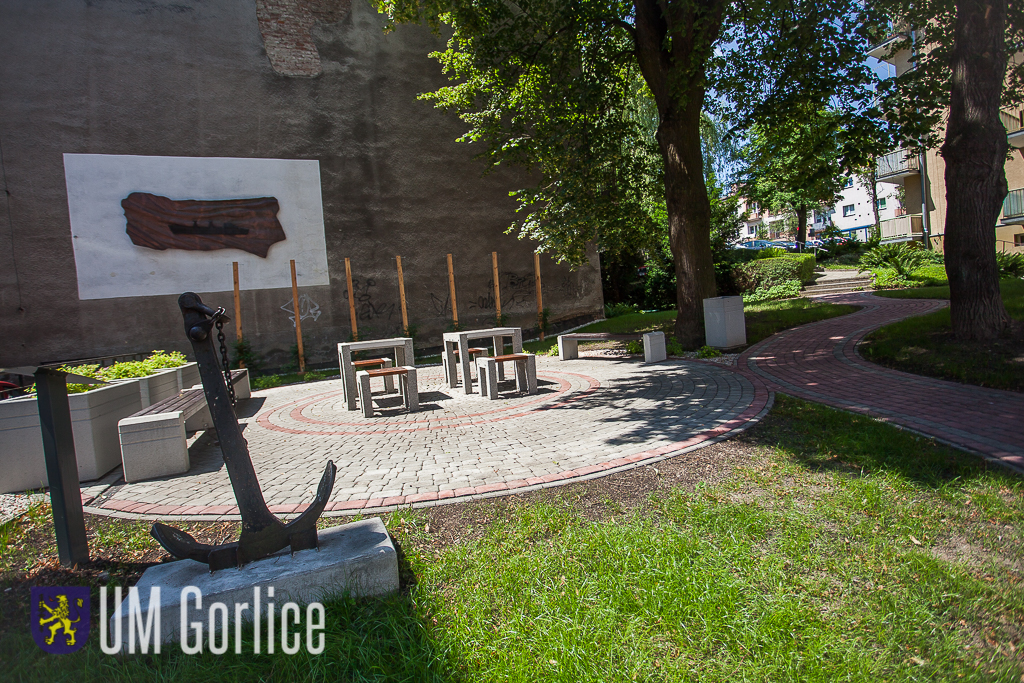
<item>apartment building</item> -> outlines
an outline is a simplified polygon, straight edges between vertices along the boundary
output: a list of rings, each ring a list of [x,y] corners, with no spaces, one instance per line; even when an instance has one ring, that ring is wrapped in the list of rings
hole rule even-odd
[[[929,239],[933,249],[942,250],[944,242],[946,210],[945,164],[938,149],[929,149],[923,155],[900,149],[878,158],[876,176],[879,183],[897,184],[905,189],[906,213],[881,221],[882,242],[892,242]],[[999,113],[1011,147],[1012,157],[1006,162],[1005,169],[1009,191],[995,227],[997,251],[1024,252],[1024,111],[1003,111]],[[908,49],[897,49],[897,45],[907,33],[908,27],[894,24],[884,40],[870,49],[868,55],[894,66],[897,76],[912,68],[912,51]]]

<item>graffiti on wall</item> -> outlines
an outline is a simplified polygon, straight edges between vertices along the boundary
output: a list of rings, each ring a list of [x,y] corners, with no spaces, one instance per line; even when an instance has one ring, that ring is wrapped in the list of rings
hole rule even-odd
[[[314,322],[317,321],[321,314],[319,303],[314,302],[308,294],[301,294],[299,298],[300,320],[304,321],[310,317]],[[289,299],[280,309],[287,312],[289,319],[295,328],[295,316],[293,308],[293,300]]]
[[[369,321],[380,319],[390,320],[396,311],[396,306],[395,302],[381,303],[379,298],[375,300],[374,296],[377,285],[375,279],[369,278],[364,281],[356,279],[352,281],[357,320]],[[346,302],[349,297],[349,292],[346,288],[345,293]]]

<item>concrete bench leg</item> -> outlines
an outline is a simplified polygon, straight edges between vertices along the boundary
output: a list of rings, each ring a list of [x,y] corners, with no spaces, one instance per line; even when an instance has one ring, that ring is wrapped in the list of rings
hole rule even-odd
[[[651,363],[665,361],[667,358],[665,335],[662,331],[647,333],[643,335],[644,353],[644,363]]]
[[[118,422],[118,427],[125,481],[129,483],[188,472],[190,465],[183,414],[180,410],[175,412],[124,418]]]
[[[494,356],[499,356],[504,355],[504,336],[497,336],[492,338],[492,344],[494,352]],[[504,373],[504,364],[502,363],[497,365],[497,377],[499,381],[505,380]]]
[[[364,417],[369,418],[373,416],[373,409],[370,384],[370,375],[365,371],[359,371],[357,375],[358,397]]]
[[[478,373],[481,395],[493,400],[498,399],[497,380],[497,363],[493,358],[481,357],[477,359]]]
[[[557,340],[558,344],[559,356],[560,361],[564,361],[578,358],[578,341],[574,339],[567,339],[560,335]]]
[[[514,365],[517,391],[523,393],[528,391],[528,381],[527,376],[528,372],[527,367],[527,361],[525,359],[514,361]]]
[[[526,360],[525,367],[526,365],[527,393],[532,395],[538,393],[538,385],[536,367],[536,356],[533,354],[529,354]]]
[[[247,399],[251,397],[251,390],[248,370],[245,368],[245,374],[234,383],[234,390],[236,399]]]
[[[389,375],[382,378],[384,379],[385,393],[394,393],[396,389],[394,380],[394,376]],[[385,369],[393,367],[393,363],[390,359],[386,359],[383,366]]]
[[[408,372],[404,375],[400,376],[400,384],[403,393],[405,406],[410,412],[414,412],[418,411],[418,391],[416,369],[411,366],[404,366],[404,369]]]

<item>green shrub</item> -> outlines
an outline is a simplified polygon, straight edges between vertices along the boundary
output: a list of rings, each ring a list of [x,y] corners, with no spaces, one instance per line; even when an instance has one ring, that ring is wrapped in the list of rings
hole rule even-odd
[[[771,300],[787,298],[798,296],[801,290],[801,284],[799,280],[791,279],[769,287],[760,287],[752,292],[743,295],[743,301],[746,303],[757,303]]]
[[[279,375],[268,375],[270,376],[257,377],[252,379],[252,389],[259,390],[268,389],[281,386],[282,380]]]
[[[757,251],[757,259],[761,259],[774,258],[786,256],[788,252],[785,249],[777,247],[768,247]]]
[[[698,358],[705,359],[719,357],[723,354],[719,350],[713,347],[705,345],[700,348],[697,353]]]
[[[758,289],[767,289],[790,280],[800,281],[803,264],[795,259],[784,257],[780,257],[753,261],[734,268],[738,289],[743,292],[752,292]]]
[[[891,269],[880,269],[874,272],[874,279],[872,285],[874,289],[901,289],[918,287],[922,286],[922,283],[903,276],[896,271]]]
[[[666,344],[666,349],[667,355],[674,356],[680,356],[684,351],[680,343],[674,338],[670,338]]]
[[[626,349],[628,354],[643,354],[645,349],[641,340],[631,340],[627,342]]]
[[[934,263],[929,263],[916,270],[913,274],[913,279],[925,286],[940,286],[947,285],[948,282],[944,266]]]
[[[606,304],[604,309],[606,318],[611,318],[634,313],[639,313],[641,309],[636,304],[622,303],[617,303],[613,304]]]
[[[249,369],[250,375],[258,372],[262,366],[262,362],[260,357],[253,349],[247,338],[237,339],[231,344],[235,353],[235,362],[233,367],[244,367]]]
[[[999,273],[1000,278],[1024,278],[1024,253],[1007,253],[997,252],[996,256]]]
[[[902,242],[900,243],[885,244],[870,250],[861,256],[860,263],[860,272],[881,268],[893,270],[904,279],[909,280],[914,271],[928,263],[929,257],[919,244],[915,242]]]
[[[785,257],[795,261],[799,264],[798,279],[804,284],[813,284],[815,277],[815,270],[817,263],[815,255],[811,253],[801,253],[799,254],[789,254]]]
[[[303,376],[303,382],[309,382],[320,381],[326,379],[328,373],[320,371],[308,371]]]
[[[60,369],[70,373],[101,380],[107,382],[115,380],[137,378],[149,376],[162,369],[178,367],[187,363],[187,358],[180,352],[167,352],[160,350],[154,350],[149,357],[141,361],[125,361],[102,368],[98,365],[81,365],[77,366],[63,365]],[[69,394],[81,393],[98,388],[103,385],[67,384]]]

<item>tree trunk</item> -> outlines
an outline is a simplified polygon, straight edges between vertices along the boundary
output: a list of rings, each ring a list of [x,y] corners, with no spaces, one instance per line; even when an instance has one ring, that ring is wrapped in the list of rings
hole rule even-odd
[[[874,219],[874,226],[868,239],[873,239],[877,236],[880,236],[880,218],[877,191],[877,181],[875,177],[876,160],[873,156],[872,161],[872,172],[864,178],[870,183],[871,197]]]
[[[678,117],[664,119],[659,126],[657,137],[665,163],[665,183],[670,242],[675,266],[677,298],[676,338],[685,349],[697,348],[705,343],[703,300],[716,295],[716,286],[710,238],[711,220],[710,204],[703,174],[703,162],[699,131],[700,105],[695,105],[680,112]]]
[[[991,339],[1005,333],[1010,323],[1000,295],[998,269],[995,256],[995,225],[1008,189],[1004,168],[1008,144],[1005,131],[999,119],[999,109],[1007,59],[1004,43],[1006,0],[958,0],[954,45],[950,65],[953,73],[950,108],[946,136],[941,152],[946,164],[947,209],[945,231],[945,265],[950,287],[950,307],[953,331],[959,340]]]
[[[807,236],[807,224],[808,208],[806,203],[796,207],[797,223],[797,234],[796,239],[798,250],[802,252],[806,242]]]
[[[703,299],[715,296],[716,287],[710,239],[711,209],[704,176],[700,129],[700,116],[705,96],[706,66],[713,53],[715,41],[720,33],[726,0],[706,0],[700,3],[681,3],[671,13],[665,12],[666,4],[657,0],[634,0],[635,15],[634,35],[638,65],[658,105],[659,123],[657,138],[664,162],[666,207],[676,278],[677,298],[676,339],[685,348],[697,348],[705,343]]]

